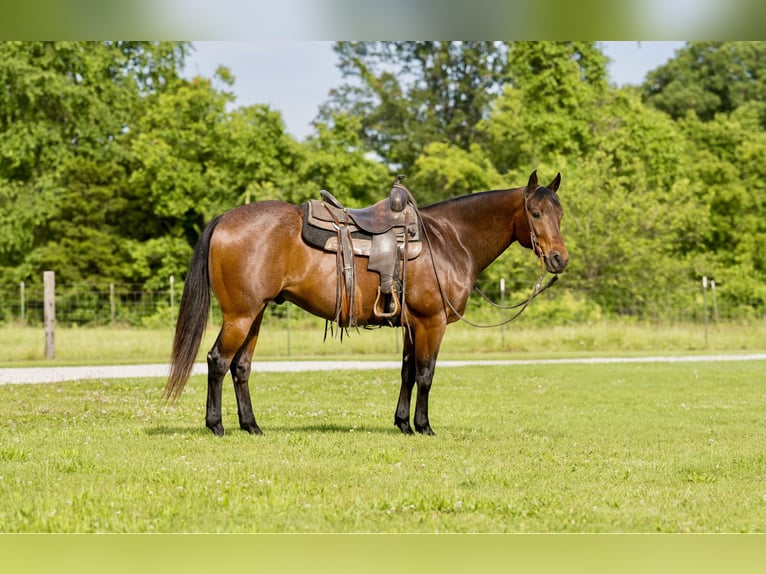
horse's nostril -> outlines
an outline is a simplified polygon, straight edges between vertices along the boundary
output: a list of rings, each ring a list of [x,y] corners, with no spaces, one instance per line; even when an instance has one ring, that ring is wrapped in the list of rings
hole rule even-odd
[[[548,254],[548,260],[551,271],[562,271],[566,266],[567,262],[564,258],[559,251],[552,250]]]

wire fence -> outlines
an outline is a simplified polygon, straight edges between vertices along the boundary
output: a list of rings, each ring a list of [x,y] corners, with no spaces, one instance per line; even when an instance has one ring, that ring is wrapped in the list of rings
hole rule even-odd
[[[55,323],[65,326],[99,326],[114,325],[157,328],[174,325],[183,285],[171,277],[163,288],[151,289],[137,284],[95,283],[57,284],[55,290]],[[691,305],[655,305],[650,309],[636,302],[635,309],[624,307],[617,315],[668,323],[698,323],[749,319],[738,309],[722,304],[710,284],[706,284],[699,292],[696,303]],[[564,324],[592,322],[607,317],[597,305],[587,299],[567,291],[553,289],[540,298],[525,312],[527,316],[542,324]],[[42,283],[28,285],[22,283],[14,285],[0,285],[0,324],[43,325],[44,292]],[[491,322],[497,320],[498,311],[474,296],[467,312],[474,318]],[[506,294],[491,288],[485,292],[494,300],[509,302],[529,296],[526,292]],[[269,316],[277,320],[288,312],[286,306],[273,305]],[[220,310],[212,297],[210,322],[220,323]],[[308,313],[293,307],[293,320],[310,320]]]
[[[176,286],[171,281],[165,289],[148,290],[141,285],[127,284],[57,284],[55,293],[56,322],[63,325],[87,325],[100,326],[114,324],[137,326],[156,326],[167,325],[173,322],[180,295]],[[0,322],[7,323],[16,322],[29,325],[41,325],[43,321],[44,297],[42,284],[28,285],[21,283],[16,286],[0,286]]]

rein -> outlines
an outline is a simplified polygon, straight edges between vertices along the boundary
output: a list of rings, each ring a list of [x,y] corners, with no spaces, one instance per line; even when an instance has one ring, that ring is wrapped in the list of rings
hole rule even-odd
[[[498,305],[489,299],[478,287],[474,286],[474,290],[484,299],[496,308],[503,309],[515,309],[521,307],[514,315],[509,318],[494,324],[481,324],[475,323],[468,319],[455,308],[446,295],[437,271],[429,235],[416,204],[415,209],[417,216],[420,221],[424,236],[428,245],[432,266],[444,307],[445,316],[448,316],[447,307],[462,321],[476,328],[493,328],[505,325],[519,317],[533,300],[540,294],[546,290],[558,280],[558,275],[553,275],[543,287],[542,283],[546,274],[545,265],[537,236],[531,221],[528,205],[528,200],[531,193],[524,198],[524,209],[530,234],[531,246],[535,254],[541,261],[541,273],[529,297],[518,303],[507,306]]]

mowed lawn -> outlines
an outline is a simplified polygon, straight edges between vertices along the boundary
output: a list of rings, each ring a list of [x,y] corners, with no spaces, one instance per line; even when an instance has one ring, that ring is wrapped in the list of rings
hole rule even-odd
[[[745,532],[766,532],[766,364],[762,361],[717,363],[566,364],[437,369],[431,396],[431,421],[437,437],[403,436],[392,425],[399,385],[397,371],[254,374],[251,381],[256,417],[266,436],[255,437],[239,431],[230,380],[224,388],[224,419],[227,435],[219,439],[204,428],[205,378],[193,377],[177,405],[167,405],[160,399],[164,380],[153,379],[0,386],[0,530],[4,532]]]

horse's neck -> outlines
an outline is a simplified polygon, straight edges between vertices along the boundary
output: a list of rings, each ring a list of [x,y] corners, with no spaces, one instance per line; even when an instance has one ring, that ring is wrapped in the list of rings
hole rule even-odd
[[[523,188],[484,192],[433,205],[427,209],[429,215],[442,224],[445,233],[454,234],[457,241],[469,251],[473,260],[476,272],[479,273],[488,266],[498,257],[515,241],[519,239],[518,232],[525,230],[519,229],[527,224],[523,214]]]

